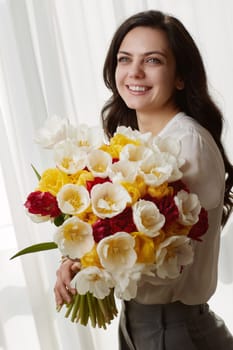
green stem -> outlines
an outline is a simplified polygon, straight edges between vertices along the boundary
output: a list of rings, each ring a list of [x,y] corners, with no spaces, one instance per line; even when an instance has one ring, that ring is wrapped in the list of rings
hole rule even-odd
[[[96,310],[95,312],[96,304],[94,298],[92,294],[88,292],[87,295],[87,300],[89,311],[89,313],[91,321],[92,327],[96,328]]]
[[[98,300],[99,299],[95,298],[96,302],[96,315],[98,327],[101,328],[103,327],[103,329],[105,325],[104,316],[101,310],[99,305]]]
[[[114,318],[117,315],[118,311],[116,307],[114,293],[113,288],[110,292],[110,294],[103,299],[99,299],[93,296],[93,294],[89,292],[84,295],[76,294],[73,298],[70,304],[66,304],[67,308],[65,315],[66,319],[72,314],[70,318],[72,322],[78,322],[83,325],[86,326],[90,317],[92,327],[95,328],[97,324],[99,326],[97,327],[107,329],[106,324],[110,324],[110,323]],[[60,311],[64,304],[57,307],[57,311]]]
[[[105,320],[105,322],[109,323],[110,319],[109,313],[108,312],[108,308],[107,310],[106,305],[104,301],[105,300],[98,299],[97,298],[98,302],[99,305]]]
[[[73,303],[73,299],[70,304],[67,304],[67,310],[65,314],[65,317],[68,318],[72,309],[74,304]]]
[[[71,317],[71,321],[74,322],[75,322],[75,320],[77,317],[78,310],[80,306],[80,295],[78,294],[76,294],[74,298],[74,304]]]
[[[80,306],[79,311],[80,323],[85,326],[87,325],[89,316],[89,313],[87,305],[87,299],[86,295],[80,295]]]
[[[110,296],[109,294],[103,301],[107,310],[109,317],[109,318],[111,321],[114,317],[113,307],[111,303]]]
[[[59,312],[60,312],[60,311],[62,308],[64,304],[60,305],[57,305],[56,307],[56,311]]]
[[[109,323],[114,319],[115,315],[113,311],[113,308],[110,302],[110,297],[108,296],[104,301],[106,305],[106,309],[108,310]]]
[[[112,310],[114,314],[114,316],[117,316],[118,315],[118,311],[116,306],[114,293],[114,289],[111,289],[111,291],[109,297],[109,302],[111,306]]]

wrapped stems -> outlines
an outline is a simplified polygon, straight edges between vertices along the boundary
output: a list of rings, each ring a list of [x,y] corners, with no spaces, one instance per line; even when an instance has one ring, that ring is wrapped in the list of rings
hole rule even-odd
[[[73,298],[72,302],[69,304],[67,304],[67,309],[65,315],[66,318],[70,318],[72,322],[77,322],[85,326],[87,325],[89,320],[90,320],[92,327],[96,328],[96,324],[100,328],[107,329],[106,325],[111,323],[112,320],[116,317],[118,312],[116,307],[114,295],[114,290],[112,289],[109,295],[102,299],[98,299],[92,295],[89,291],[86,295],[81,295],[77,293]],[[60,311],[61,307],[56,310]]]

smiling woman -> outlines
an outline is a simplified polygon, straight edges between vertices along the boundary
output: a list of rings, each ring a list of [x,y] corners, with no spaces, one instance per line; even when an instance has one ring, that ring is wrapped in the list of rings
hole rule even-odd
[[[135,259],[135,264],[141,266],[140,255],[135,254],[134,241],[139,243],[144,236],[153,238],[153,244],[158,248],[154,254],[153,269],[142,274],[137,289],[135,284],[139,277],[127,277],[128,284],[125,290],[133,289],[134,294],[119,293],[118,284],[115,289],[116,295],[121,298],[123,306],[119,327],[120,341],[119,350],[154,350],[195,349],[204,350],[207,346],[211,349],[226,349],[233,350],[233,338],[224,323],[209,308],[208,302],[217,287],[219,246],[220,234],[233,209],[233,167],[228,158],[222,143],[223,116],[209,93],[205,68],[198,48],[185,27],[176,17],[154,10],[137,13],[128,18],[120,25],[113,36],[104,65],[104,81],[113,94],[102,109],[102,120],[106,135],[115,137],[118,132],[117,126],[130,126],[129,130],[138,129],[141,133],[141,138],[151,135],[157,140],[174,139],[179,140],[178,162],[174,162],[173,153],[159,153],[157,148],[140,162],[134,162],[139,168],[134,182],[143,181],[147,190],[139,202],[133,205],[133,219],[137,229],[130,236],[125,230],[104,236],[97,244],[97,250],[102,268],[106,268],[109,256],[125,265],[124,273],[120,274],[119,285],[126,283],[123,275],[130,271],[129,260],[120,254],[120,246]],[[174,203],[178,210],[176,223],[169,229],[168,219],[156,211],[162,211],[159,202],[161,198],[155,190],[165,182],[169,185],[175,183],[175,196]],[[70,271],[62,265],[58,268],[55,290],[56,301],[60,305],[70,297],[62,291],[69,280]],[[112,196],[105,195],[94,203],[99,207],[95,214],[103,219],[112,204]],[[198,222],[207,230],[205,236],[194,233],[191,228]],[[128,163],[131,161],[130,145],[123,147],[115,161],[120,162],[123,154],[129,153]],[[153,232],[152,218],[157,219],[160,224],[160,216],[164,219],[157,232]],[[94,186],[92,190],[93,194],[101,186],[113,187],[117,184],[107,183]],[[201,247],[189,241],[189,234],[202,242]],[[130,250],[128,242],[123,243],[123,238],[133,242]],[[180,173],[185,185],[180,187]],[[144,146],[148,148],[151,143],[150,138]],[[115,240],[120,238],[121,245],[116,245]],[[173,195],[169,194],[165,198],[165,203]],[[150,207],[144,203],[151,199]],[[148,189],[152,189],[150,195],[147,194]]]
[[[51,237],[50,226],[45,223],[39,232],[25,217],[23,206],[25,195],[36,183],[29,163],[34,162],[39,172],[48,162],[47,155],[41,153],[33,143],[33,135],[48,115],[68,116],[71,121],[86,122],[91,125],[96,124],[102,104],[109,98],[109,91],[104,87],[101,74],[103,62],[108,44],[117,24],[124,18],[138,11],[154,8],[171,12],[185,23],[199,44],[209,73],[211,94],[215,96],[226,117],[224,140],[226,146],[231,153],[233,148],[232,125],[232,115],[233,105],[232,92],[233,70],[229,69],[232,63],[232,2],[212,0],[210,13],[209,2],[189,2],[181,0],[174,5],[174,0],[159,1],[153,0],[116,1],[102,0],[39,1],[13,1],[1,0],[0,5],[0,102],[3,114],[0,118],[0,152],[4,179],[1,183],[6,185],[7,195],[12,214],[12,226],[3,226],[1,248],[5,243],[7,248],[1,251],[2,279],[0,283],[1,300],[0,331],[0,348],[9,350],[50,349],[59,349],[102,350],[117,349],[117,318],[106,332],[82,327],[72,327],[54,312],[53,296],[54,272],[60,259],[56,252],[52,255],[31,256],[23,257],[19,265],[19,260],[7,263],[7,259],[19,248]],[[233,331],[233,315],[232,295],[233,291],[232,256],[230,249],[232,245],[232,226],[227,225],[221,240],[223,244],[220,253],[220,279],[215,296],[211,298],[211,305],[227,322],[228,327]],[[132,178],[134,172],[122,162],[118,177],[122,176]],[[164,57],[153,53],[147,64],[152,66]],[[135,81],[130,90],[144,90],[148,86]],[[5,202],[2,197],[2,220],[7,219]],[[127,121],[137,127],[134,116],[126,115]],[[117,116],[117,120],[112,119],[109,125],[114,130],[117,122],[121,120]],[[5,301],[11,296],[17,299],[6,306]],[[27,329],[27,337],[22,337],[23,329]],[[118,111],[125,112],[118,106],[114,113]],[[129,51],[121,53],[128,58]],[[214,193],[210,186],[209,193]],[[208,26],[205,25],[208,16]],[[208,170],[207,177],[212,172]],[[96,231],[101,236],[97,226]]]
[[[139,127],[142,132],[151,131],[155,134],[160,131],[178,110],[174,98],[170,98],[177,87],[181,88],[181,83],[184,85],[177,73],[175,59],[171,49],[166,35],[163,31],[146,27],[137,27],[130,31],[124,38],[119,48],[117,57],[118,63],[117,63],[115,76],[117,88],[121,97],[125,102],[128,107],[137,111],[137,119]],[[156,117],[158,127],[154,130],[152,124]],[[146,129],[141,129],[144,124],[148,125]]]

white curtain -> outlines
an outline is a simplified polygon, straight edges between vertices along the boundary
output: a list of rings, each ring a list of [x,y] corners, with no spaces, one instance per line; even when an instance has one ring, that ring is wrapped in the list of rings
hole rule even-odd
[[[126,17],[141,10],[156,9],[168,12],[181,19],[196,41],[201,51],[209,78],[211,92],[222,110],[226,120],[224,140],[229,156],[233,161],[233,100],[231,95],[233,76],[232,64],[233,58],[233,25],[232,21],[233,5],[231,1],[225,0],[203,0],[84,0],[0,0],[0,154],[1,158],[0,177],[1,212],[2,216],[0,223],[0,259],[2,270],[0,281],[0,350],[64,349],[99,350],[117,350],[117,318],[106,331],[77,325],[64,318],[64,313],[56,313],[53,292],[56,269],[59,263],[59,254],[56,250],[37,254],[32,254],[12,261],[8,260],[17,250],[34,243],[52,239],[53,227],[48,224],[37,225],[30,222],[24,213],[23,204],[27,194],[36,186],[36,180],[31,169],[31,162],[40,171],[51,165],[52,160],[46,151],[41,151],[33,141],[33,136],[36,130],[43,122],[47,116],[55,114],[68,117],[72,122],[98,123],[101,108],[109,95],[102,81],[102,68],[107,49],[115,29]],[[219,276],[217,292],[210,302],[213,309],[224,318],[229,328],[233,333],[233,269],[231,248],[233,244],[233,222],[232,217],[222,235]]]

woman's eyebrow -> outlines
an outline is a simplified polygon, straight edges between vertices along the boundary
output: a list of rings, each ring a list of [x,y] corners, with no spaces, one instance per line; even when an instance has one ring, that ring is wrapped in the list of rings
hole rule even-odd
[[[163,56],[166,57],[166,53],[162,51],[156,50],[152,51],[149,51],[142,54],[142,56],[148,56],[154,54],[158,54]],[[119,52],[118,50],[118,54],[124,54],[130,56],[134,55],[133,54],[129,52],[120,50]]]
[[[123,50],[117,52],[119,53],[116,54],[122,54],[129,55],[129,56],[133,54],[128,53],[130,52],[122,51]]]

